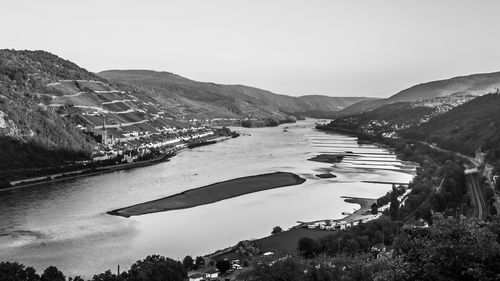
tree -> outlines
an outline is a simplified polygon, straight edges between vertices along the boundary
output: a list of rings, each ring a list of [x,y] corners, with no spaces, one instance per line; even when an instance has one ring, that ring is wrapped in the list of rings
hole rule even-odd
[[[281,227],[279,226],[275,226],[272,231],[271,234],[273,235],[279,233],[281,233],[283,231]]]
[[[481,280],[497,280],[500,273],[500,244],[496,241],[497,235],[491,231],[489,227],[485,227],[475,220],[461,219],[442,219],[434,218],[434,224],[426,229],[419,228],[413,229],[402,235],[396,244],[394,257],[400,260],[398,271],[403,271],[407,280]]]
[[[217,261],[215,266],[221,273],[222,274],[226,273],[230,268],[231,270],[231,263],[229,261],[225,260],[219,260],[221,261]]]
[[[98,274],[94,275],[91,281],[117,281],[121,279],[117,276],[118,275],[113,274],[110,270],[108,270],[103,273]],[[74,281],[76,281],[75,279]]]
[[[375,244],[383,243],[384,241],[384,235],[382,231],[378,230],[377,230],[374,235],[373,239],[372,240],[372,244],[373,244],[377,245]]]
[[[393,185],[391,195],[391,199],[390,203],[389,214],[392,220],[398,220],[400,219],[399,200],[398,200],[395,188],[395,185]]]
[[[377,203],[373,203],[371,206],[371,214],[378,214],[378,208]]]
[[[55,266],[49,266],[49,267],[45,269],[45,270],[41,276],[41,281],[65,281],[65,277],[62,272],[58,270]]]
[[[205,259],[203,257],[199,256],[197,258],[196,256],[195,263],[196,268],[199,268],[204,266],[205,264]]]
[[[38,275],[33,267],[29,267],[25,268],[25,266],[16,262],[13,263],[9,262],[0,262],[0,280],[24,281],[40,281],[40,276]]]
[[[346,243],[346,250],[347,254],[349,254],[353,256],[356,254],[359,249],[359,243],[354,239],[348,239]]]
[[[315,240],[311,238],[307,237],[303,237],[299,239],[298,244],[298,250],[302,255],[305,258],[311,258],[315,256],[319,253],[320,249],[320,244]]]
[[[188,255],[186,256],[185,257],[182,262],[185,269],[190,270],[194,268],[194,261],[192,257]]]
[[[172,259],[157,255],[153,255],[147,257],[143,260],[138,261],[132,265],[128,273],[128,281],[183,281],[187,276],[187,272],[181,262],[172,260]]]
[[[303,278],[304,274],[304,269],[299,259],[295,258],[287,258],[278,260],[271,264],[267,261],[268,262],[257,262],[250,270],[242,272],[238,277],[238,279],[243,280],[272,280],[287,281],[306,280]]]

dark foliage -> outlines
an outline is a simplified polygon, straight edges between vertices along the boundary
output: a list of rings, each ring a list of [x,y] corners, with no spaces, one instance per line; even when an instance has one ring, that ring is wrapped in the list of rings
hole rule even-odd
[[[40,276],[38,275],[33,267],[26,267],[23,265],[16,262],[0,262],[0,280],[5,281],[40,281]]]
[[[349,227],[344,230],[339,230],[321,239],[320,243],[321,247],[321,251],[331,256],[335,256],[341,254],[353,255],[359,253],[368,253],[372,247],[383,243],[388,245],[392,243],[394,239],[399,232],[399,227],[402,225],[398,222],[394,222],[385,216],[380,217],[382,218],[365,223],[361,223],[356,226]]]
[[[271,233],[272,234],[274,235],[275,234],[283,232],[282,228],[280,226],[277,226],[273,227],[273,229]]]
[[[218,260],[215,265],[216,267],[221,273],[222,274],[226,273],[230,268],[231,270],[231,263],[229,261],[225,260]]]
[[[182,262],[184,267],[186,270],[190,270],[194,268],[195,264],[194,265],[194,261],[192,257],[188,255],[188,256],[185,257]]]
[[[138,261],[132,265],[128,273],[127,281],[181,281],[187,277],[187,273],[183,266],[181,262],[177,261],[157,255],[153,255],[145,258],[144,260]]]
[[[45,270],[41,276],[40,280],[43,281],[65,281],[65,277],[63,273],[60,271],[54,266],[49,266],[49,267],[45,269]]]
[[[0,130],[0,171],[4,172],[4,176],[8,176],[7,170],[47,167],[49,165],[57,166],[69,161],[80,159],[88,155],[94,143],[93,139],[76,129],[68,107],[64,112],[55,112],[43,106],[50,100],[52,95],[57,95],[46,84],[60,80],[87,79],[103,81],[102,79],[68,61],[46,52],[40,51],[24,51],[0,50],[0,110],[1,120],[4,124]]]
[[[196,268],[200,268],[205,266],[205,259],[203,257],[200,256],[196,257],[195,262],[195,264]]]
[[[419,228],[413,229],[402,235],[396,244],[395,257],[401,259],[401,269],[404,273],[404,280],[453,280],[457,281],[464,280],[497,280],[500,273],[500,245],[495,240],[496,235],[486,228],[474,221],[459,219],[450,219],[446,220],[436,220],[435,226],[427,229]]]
[[[315,240],[311,238],[307,237],[303,237],[299,239],[297,247],[298,250],[304,258],[311,258],[315,256],[320,253],[321,249],[320,244]]]

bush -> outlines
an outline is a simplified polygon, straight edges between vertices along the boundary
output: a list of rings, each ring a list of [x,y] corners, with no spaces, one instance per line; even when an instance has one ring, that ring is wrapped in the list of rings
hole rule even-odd
[[[41,276],[40,280],[43,281],[65,281],[65,277],[63,273],[60,271],[54,266],[48,266],[50,267],[46,268],[44,272]]]
[[[40,281],[40,276],[38,275],[33,267],[27,267],[27,268],[23,265],[16,262],[10,263],[12,262],[0,262],[0,280],[25,281]]]
[[[282,228],[279,226],[275,226],[272,231],[271,233],[272,235],[283,232]]]

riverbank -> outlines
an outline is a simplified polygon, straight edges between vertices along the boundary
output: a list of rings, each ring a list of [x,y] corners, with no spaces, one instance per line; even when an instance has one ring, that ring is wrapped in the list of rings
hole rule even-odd
[[[344,221],[348,222],[353,221],[358,221],[373,216],[370,212],[371,206],[372,204],[377,202],[377,199],[369,198],[354,197],[342,196],[345,202],[359,205],[359,208],[353,213],[342,218],[333,220],[329,219],[319,220],[311,222],[298,222],[299,224],[289,229],[282,232],[257,239],[245,241],[243,241],[234,246],[211,253],[205,256],[212,259],[222,259],[226,258],[235,259],[242,259],[247,257],[237,254],[247,252],[241,248],[250,247],[256,247],[261,253],[268,252],[291,252],[297,249],[298,240],[303,237],[308,237],[318,240],[333,233],[331,232],[333,231],[314,228],[314,229],[307,228],[307,225],[312,224],[316,222],[333,221],[337,222]]]
[[[173,149],[158,156],[151,159],[128,163],[123,163],[106,166],[83,169],[65,172],[18,180],[10,182],[11,186],[10,187],[0,188],[0,192],[5,191],[43,184],[78,178],[98,175],[118,171],[150,166],[153,165],[168,161],[172,157],[180,153],[186,149],[191,149],[202,146],[209,145],[228,140],[232,137],[217,137],[219,138],[212,139],[205,142],[196,143],[185,148],[177,149]]]
[[[118,164],[114,165],[79,170],[68,172],[49,175],[39,177],[20,180],[11,183],[12,186],[10,187],[0,189],[0,192],[15,189],[60,181],[103,174],[121,170],[133,169],[135,168],[144,167],[156,164],[167,161],[172,157],[178,154],[169,152],[161,155],[152,159],[135,162]]]
[[[189,208],[212,203],[231,198],[255,192],[282,187],[302,184],[306,180],[295,174],[283,172],[272,173],[245,177],[230,180],[209,185],[198,188],[192,189],[170,196],[160,199],[139,204],[115,210],[109,211],[108,214],[126,217],[135,216],[152,213]]]
[[[316,229],[308,229],[306,225],[315,223],[313,222],[300,222],[298,225],[290,229],[277,234],[268,236],[254,241],[255,243],[261,251],[289,251],[296,250],[298,240],[303,237],[309,237],[315,239],[319,239],[331,234],[333,231]],[[355,212],[340,219],[333,220],[329,219],[314,221],[317,222],[332,221],[337,222],[344,221],[348,222],[361,220],[367,217],[370,211],[372,204],[377,202],[377,199],[368,198],[352,197],[342,196],[345,202],[356,204],[360,206]]]

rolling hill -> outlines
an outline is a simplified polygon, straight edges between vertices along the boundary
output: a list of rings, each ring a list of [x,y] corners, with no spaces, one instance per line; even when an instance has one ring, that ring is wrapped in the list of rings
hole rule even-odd
[[[384,105],[397,102],[414,101],[429,99],[453,95],[465,95],[481,96],[496,91],[497,88],[500,88],[500,72],[490,73],[476,74],[435,81],[419,84],[403,90],[386,99],[375,101],[363,101],[347,107],[338,113],[341,115],[347,115],[359,113],[363,111],[367,111]]]
[[[456,107],[445,113],[437,116],[424,123],[419,126],[406,129],[401,132],[404,137],[428,141],[428,142],[435,143],[440,147],[455,151],[458,151],[472,156],[477,148],[480,148],[488,153],[489,160],[493,162],[500,157],[500,94],[496,93],[492,93],[478,97],[468,102]]]
[[[287,115],[315,111],[337,111],[359,101],[367,99],[363,97],[334,97],[315,95],[296,97],[276,94],[269,91],[242,85],[226,85],[194,81],[172,73],[143,70],[110,70],[97,73],[101,77],[113,82],[147,93],[170,111],[183,116],[206,117],[214,116],[235,117],[255,117],[259,118],[272,117],[283,118]]]
[[[44,51],[21,51],[0,49],[0,186],[5,179],[38,175],[41,169],[60,169],[80,160],[87,160],[97,151],[105,123],[107,136],[122,141],[172,132],[193,126],[189,119],[216,119],[225,117],[240,120],[246,117],[285,119],[289,114],[311,110],[337,110],[365,98],[340,98],[317,96],[292,97],[242,85],[222,85],[198,82],[167,72],[139,71],[108,71],[96,75],[65,59]]]
[[[65,161],[79,159],[90,152],[94,143],[93,139],[79,131],[71,119],[64,117],[52,110],[47,110],[46,104],[50,102],[51,96],[57,94],[48,85],[54,81],[63,80],[95,80],[101,82],[103,79],[79,67],[73,63],[43,51],[26,51],[0,50],[0,172],[11,170],[22,169],[64,164]]]

